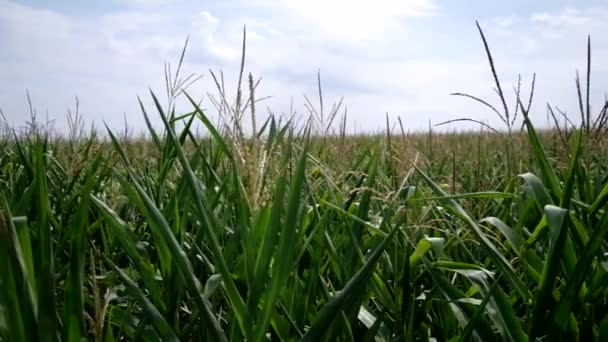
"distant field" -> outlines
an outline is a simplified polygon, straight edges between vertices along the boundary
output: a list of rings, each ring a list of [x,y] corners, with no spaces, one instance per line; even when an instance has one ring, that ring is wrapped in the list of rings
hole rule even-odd
[[[150,130],[146,140],[129,138],[109,131],[109,140],[76,133],[62,139],[46,137],[44,129],[5,135],[0,140],[0,341],[118,341],[199,341],[293,341],[533,341],[537,340],[608,341],[608,208],[608,150],[605,137],[606,110],[592,116],[581,94],[582,124],[537,131],[529,120],[525,104],[519,104],[519,121],[500,134],[487,129],[465,134],[403,133],[396,129],[372,136],[310,134],[313,123],[299,127],[272,118],[255,126],[253,137],[241,135],[238,125],[217,126],[193,103],[191,113],[173,113],[156,101],[157,108],[146,108],[144,115],[160,115],[165,125],[163,130]],[[207,126],[208,138],[195,138],[189,127],[195,121]]]

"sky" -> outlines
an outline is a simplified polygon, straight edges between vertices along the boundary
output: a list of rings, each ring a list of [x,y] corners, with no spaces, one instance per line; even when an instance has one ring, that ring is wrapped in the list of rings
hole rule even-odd
[[[174,70],[187,37],[189,42],[181,75],[196,74],[202,78],[187,90],[213,118],[217,114],[209,96],[218,94],[210,72],[224,72],[228,100],[235,99],[240,62],[243,27],[247,26],[246,71],[261,81],[255,92],[256,99],[271,97],[256,103],[257,122],[261,122],[271,111],[277,115],[288,114],[293,107],[303,119],[307,115],[305,95],[318,105],[317,75],[320,71],[325,111],[342,98],[349,132],[376,132],[386,127],[386,114],[393,125],[399,116],[406,130],[415,131],[452,119],[467,117],[482,121],[496,128],[504,127],[497,115],[487,108],[469,99],[449,94],[459,92],[476,95],[501,109],[483,46],[475,24],[477,19],[486,35],[502,85],[512,110],[515,104],[514,89],[521,74],[523,92],[529,92],[532,75],[536,73],[536,87],[531,116],[538,125],[547,125],[546,103],[559,107],[575,119],[579,116],[575,80],[577,70],[585,75],[587,34],[592,36],[592,110],[600,110],[608,85],[608,41],[602,39],[608,29],[608,4],[602,1],[528,0],[505,1],[397,0],[319,0],[299,1],[277,0],[234,0],[212,1],[174,0],[96,0],[92,1],[44,0],[0,0],[0,109],[12,127],[22,127],[29,119],[28,92],[40,121],[51,120],[56,130],[64,133],[68,128],[66,113],[74,110],[77,96],[81,115],[88,124],[119,130],[127,123],[131,130],[142,131],[146,128],[137,100],[140,95],[156,126],[161,124],[151,105],[149,89],[153,90],[165,105],[164,62],[170,62]],[[461,122],[438,127],[442,129],[478,129],[477,125]],[[182,99],[177,110],[190,109]]]

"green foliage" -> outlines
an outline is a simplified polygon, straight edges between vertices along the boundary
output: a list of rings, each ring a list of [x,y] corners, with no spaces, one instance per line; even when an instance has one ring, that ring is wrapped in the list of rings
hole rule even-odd
[[[141,100],[140,104],[151,140],[124,139],[108,129],[108,138],[52,138],[39,131],[0,139],[0,341],[228,340],[381,341],[466,341],[605,340],[608,335],[608,243],[608,178],[605,160],[607,149],[595,130],[603,128],[588,125],[564,135],[562,130],[540,131],[535,128],[517,92],[518,109],[509,111],[501,93],[508,133],[416,134],[360,136],[313,135],[313,122],[302,127],[270,117],[250,138],[239,134],[239,127],[215,125],[195,100],[183,91],[193,110],[177,116],[172,101],[165,109],[152,91],[151,98],[164,126],[155,129]],[[522,113],[525,135],[512,130],[518,111]],[[196,137],[193,126],[201,123],[209,137]],[[484,38],[495,81],[500,83]],[[465,95],[495,109],[483,100]]]

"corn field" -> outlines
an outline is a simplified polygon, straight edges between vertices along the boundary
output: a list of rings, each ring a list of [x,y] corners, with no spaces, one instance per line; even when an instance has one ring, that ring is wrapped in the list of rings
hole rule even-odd
[[[578,85],[582,122],[540,130],[533,126],[526,99],[517,92],[517,104],[508,108],[485,40],[482,36],[505,112],[497,111],[508,130],[483,129],[475,133],[408,133],[390,128],[378,135],[320,134],[311,121],[301,126],[271,116],[248,136],[235,124],[217,125],[186,91],[178,93],[189,100],[192,110],[176,114],[174,106],[163,106],[154,92],[149,92],[156,108],[141,108],[148,130],[147,139],[130,139],[108,129],[106,138],[92,132],[84,136],[56,137],[41,130],[4,134],[0,142],[0,340],[5,341],[294,341],[608,341],[608,167],[605,134],[606,104],[597,115],[590,112],[588,85]],[[236,109],[235,119],[255,102],[250,78],[251,100]],[[209,134],[199,138],[191,127],[201,123]],[[158,115],[164,124],[161,130],[153,128],[150,115]]]

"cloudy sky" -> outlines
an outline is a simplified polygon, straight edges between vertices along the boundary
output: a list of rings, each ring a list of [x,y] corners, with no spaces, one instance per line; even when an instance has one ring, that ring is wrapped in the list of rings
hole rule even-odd
[[[239,0],[205,1],[181,0],[99,0],[93,1],[43,0],[0,0],[0,107],[12,125],[19,126],[29,119],[26,91],[30,94],[39,116],[51,118],[59,130],[65,129],[67,108],[74,108],[74,97],[79,97],[81,112],[88,122],[105,123],[116,129],[123,127],[124,117],[133,129],[145,128],[137,103],[138,94],[149,104],[148,87],[164,95],[163,62],[176,63],[186,37],[191,36],[183,72],[203,76],[189,91],[214,113],[206,94],[215,90],[209,70],[224,71],[230,99],[235,97],[243,25],[247,25],[247,51],[246,72],[262,78],[256,97],[273,96],[258,104],[258,116],[264,117],[270,109],[277,114],[288,111],[292,100],[296,111],[305,113],[304,94],[316,99],[316,73],[320,69],[326,105],[343,97],[348,109],[348,129],[362,131],[382,129],[386,112],[393,120],[399,115],[407,128],[413,130],[454,118],[471,117],[499,127],[499,120],[483,107],[465,98],[450,96],[452,92],[469,92],[499,106],[475,20],[479,20],[487,35],[504,88],[511,95],[520,73],[527,89],[533,73],[538,73],[533,117],[540,125],[547,122],[545,108],[547,101],[578,117],[574,79],[576,70],[585,70],[586,36],[591,33],[593,53],[592,96],[597,110],[608,87],[608,42],[603,38],[608,30],[608,5],[599,0],[579,1],[553,0],[526,1],[376,0],[319,0],[299,1],[277,0]],[[450,128],[467,128],[467,124],[453,124]]]

